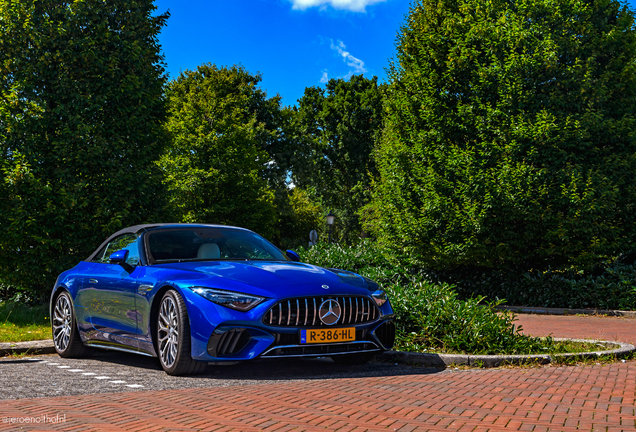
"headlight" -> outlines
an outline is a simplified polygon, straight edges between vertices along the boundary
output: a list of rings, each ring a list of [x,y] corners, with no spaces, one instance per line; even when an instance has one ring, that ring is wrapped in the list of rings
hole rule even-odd
[[[381,290],[376,290],[372,295],[377,305],[381,307],[384,303],[385,304],[388,299],[387,293]]]
[[[241,311],[248,311],[266,299],[264,298],[246,294],[223,290],[204,287],[191,287],[192,291],[205,298],[217,304],[233,309]]]

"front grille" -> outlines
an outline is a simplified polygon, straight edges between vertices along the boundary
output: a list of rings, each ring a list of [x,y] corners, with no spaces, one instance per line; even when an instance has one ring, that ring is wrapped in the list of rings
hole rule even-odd
[[[319,314],[320,305],[326,300],[331,299],[335,300],[339,303],[341,310],[341,315],[337,322],[331,325],[343,325],[364,323],[373,321],[380,316],[374,301],[366,297],[350,296],[328,296],[324,297],[308,297],[288,299],[279,302],[267,311],[263,317],[263,321],[266,325],[275,326],[326,326],[320,319]]]

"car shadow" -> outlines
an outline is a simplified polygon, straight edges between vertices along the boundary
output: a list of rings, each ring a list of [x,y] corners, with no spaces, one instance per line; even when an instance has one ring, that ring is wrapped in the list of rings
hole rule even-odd
[[[343,378],[396,376],[432,374],[444,371],[445,367],[427,367],[381,362],[374,360],[362,365],[339,365],[327,357],[311,358],[259,359],[232,364],[209,364],[203,373],[188,378],[202,380],[208,379],[241,380],[313,380]],[[129,367],[164,373],[157,358],[146,357],[133,354],[102,350],[96,350],[90,355],[90,360],[105,364],[116,364]]]

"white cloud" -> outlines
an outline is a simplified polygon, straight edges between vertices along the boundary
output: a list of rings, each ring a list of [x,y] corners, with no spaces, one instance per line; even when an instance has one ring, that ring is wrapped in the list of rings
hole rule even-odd
[[[330,44],[331,49],[335,50],[343,57],[343,61],[349,66],[353,68],[353,70],[349,72],[348,76],[355,74],[361,74],[367,72],[367,70],[364,66],[364,62],[361,60],[353,56],[346,50],[346,46],[343,42],[339,40],[337,44],[334,44],[333,39]]]
[[[322,76],[320,80],[320,83],[327,83],[329,79],[328,76],[328,72],[326,69],[322,71]]]
[[[349,10],[355,12],[365,12],[366,6],[385,1],[386,0],[290,0],[293,5],[293,9],[304,10],[313,7],[323,7],[327,5],[331,5],[335,9]]]

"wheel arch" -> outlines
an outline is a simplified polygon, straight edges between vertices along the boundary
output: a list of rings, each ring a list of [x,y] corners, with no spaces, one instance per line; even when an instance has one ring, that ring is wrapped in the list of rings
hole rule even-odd
[[[157,319],[158,313],[162,298],[167,291],[172,290],[176,291],[183,299],[183,296],[180,291],[179,288],[173,285],[166,283],[159,288],[153,297],[152,305],[151,305],[149,321],[151,335],[153,346],[155,350],[155,354],[158,356],[159,354],[157,342]],[[189,313],[188,316],[189,319]]]
[[[73,296],[71,292],[67,286],[60,284],[55,287],[52,291],[51,296],[49,303],[49,316],[52,326],[53,316],[53,310],[54,304],[57,299],[63,292],[67,292],[69,294],[71,301],[71,306],[75,315],[75,306]]]

